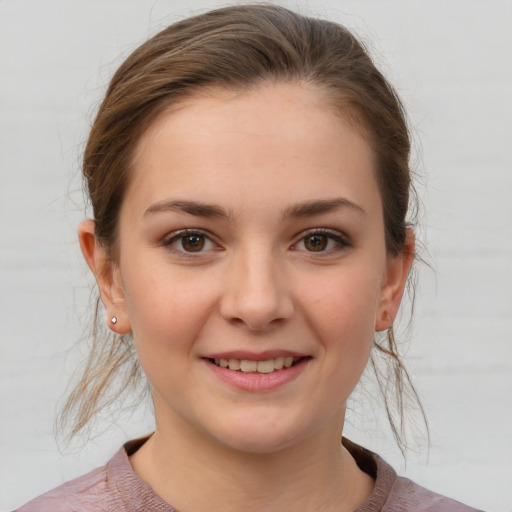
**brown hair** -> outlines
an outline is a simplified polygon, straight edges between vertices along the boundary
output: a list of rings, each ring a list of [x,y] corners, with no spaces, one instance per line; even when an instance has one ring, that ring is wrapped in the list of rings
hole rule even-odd
[[[245,5],[224,8],[186,19],[168,27],[137,48],[114,74],[92,127],[84,154],[83,172],[93,209],[97,239],[115,260],[118,216],[129,178],[131,159],[139,138],[165,109],[198,91],[210,87],[242,91],[260,84],[276,81],[309,84],[320,90],[334,109],[351,113],[369,136],[376,158],[376,174],[382,197],[387,251],[394,256],[405,250],[406,216],[408,211],[411,182],[409,163],[410,140],[403,108],[395,92],[375,66],[362,45],[347,29],[336,23],[306,17],[274,5]],[[95,321],[95,332],[91,353],[78,385],[67,400],[61,420],[72,420],[71,436],[83,428],[98,411],[135,383],[140,373],[129,337],[114,337],[98,332],[99,322]],[[393,432],[402,449],[403,385],[411,382],[399,356],[391,329],[384,343],[375,341],[375,348],[390,361],[395,383],[395,400],[391,400],[377,372]],[[390,411],[391,401],[398,403],[399,421]],[[129,367],[123,378],[119,376],[122,369]],[[413,397],[418,398],[411,384]],[[371,362],[377,370],[373,355]]]

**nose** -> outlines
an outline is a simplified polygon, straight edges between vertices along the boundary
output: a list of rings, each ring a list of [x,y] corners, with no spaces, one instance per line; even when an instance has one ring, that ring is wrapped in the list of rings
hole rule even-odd
[[[262,250],[256,251],[246,250],[237,255],[234,255],[230,264],[224,284],[224,292],[221,300],[220,311],[224,319],[230,323],[244,325],[251,331],[261,331],[266,330],[291,318],[294,312],[294,305],[291,292],[291,284],[287,280],[279,261],[271,252]]]

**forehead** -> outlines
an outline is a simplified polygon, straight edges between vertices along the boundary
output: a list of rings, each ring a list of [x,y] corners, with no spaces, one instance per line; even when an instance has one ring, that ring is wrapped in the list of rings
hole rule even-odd
[[[374,174],[373,152],[366,139],[350,118],[335,112],[318,89],[294,84],[275,84],[256,87],[248,91],[239,92],[212,90],[196,94],[165,111],[142,136],[136,149],[126,199],[148,204],[163,199],[163,195],[203,195],[200,199],[216,201],[219,193],[233,191],[229,201],[242,203],[255,195],[243,197],[243,190],[273,196],[282,202],[284,189],[296,201],[333,196],[332,189],[336,188],[351,200],[369,192],[378,196]]]

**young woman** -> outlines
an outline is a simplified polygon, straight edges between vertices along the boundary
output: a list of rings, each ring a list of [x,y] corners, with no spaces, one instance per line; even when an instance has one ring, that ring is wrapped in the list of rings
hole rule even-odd
[[[400,101],[358,42],[343,26],[304,17],[279,7],[257,5],[221,9],[174,24],[138,48],[116,72],[94,122],[84,156],[84,173],[95,217],[80,224],[79,235],[82,252],[97,281],[106,323],[115,336],[98,340],[82,379],[68,403],[68,411],[77,410],[75,431],[86,425],[121,368],[132,365],[125,385],[137,376],[139,365],[150,383],[157,428],[149,437],[129,442],[105,465],[22,506],[21,511],[255,511],[464,511],[475,510],[402,479],[378,456],[342,437],[347,402],[374,350],[389,357],[399,391],[408,380],[395,346],[392,329],[415,253],[414,232],[406,221],[410,195],[409,138]]]

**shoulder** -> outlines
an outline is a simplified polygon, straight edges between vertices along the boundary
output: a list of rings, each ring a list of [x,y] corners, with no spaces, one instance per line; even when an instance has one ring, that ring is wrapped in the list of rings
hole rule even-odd
[[[382,509],[382,512],[404,512],[408,511],[423,512],[482,512],[449,498],[428,490],[406,478],[402,477],[397,477],[391,489],[385,505]]]
[[[125,509],[108,477],[108,464],[93,470],[80,477],[70,481],[36,498],[19,508],[16,512],[111,512],[121,512]]]
[[[343,444],[353,457],[360,468],[375,480],[374,490],[365,503],[360,506],[355,512],[482,512],[449,498],[428,490],[406,478],[398,476],[392,467],[376,454],[344,438]]]

